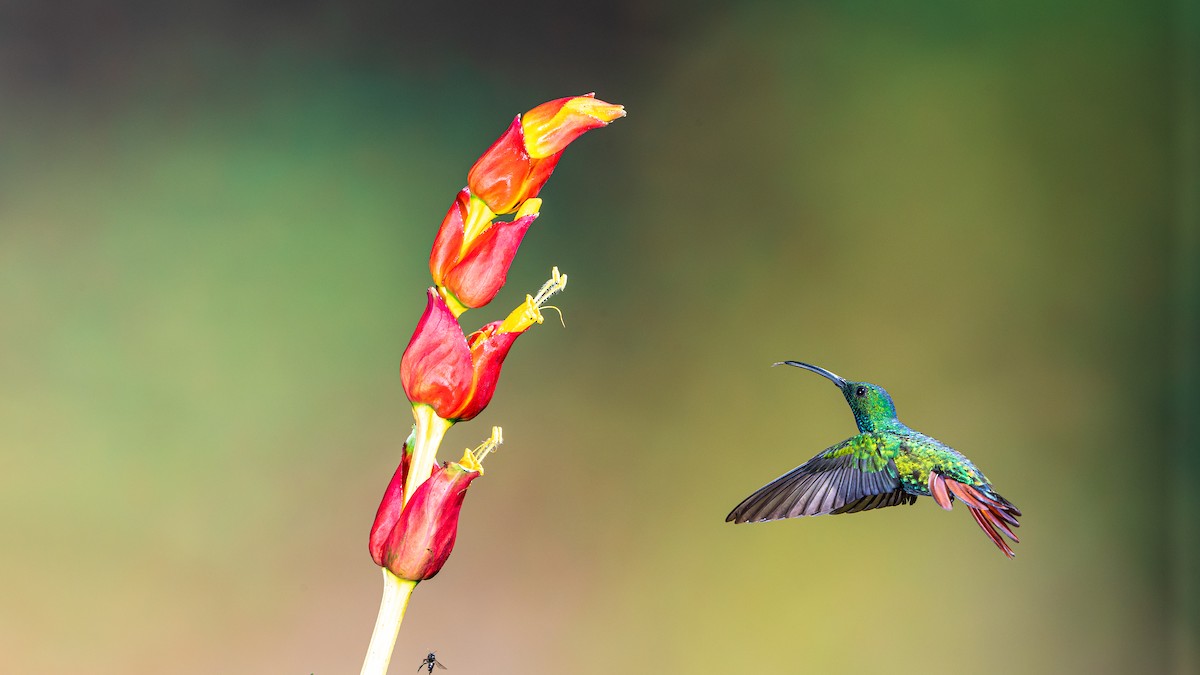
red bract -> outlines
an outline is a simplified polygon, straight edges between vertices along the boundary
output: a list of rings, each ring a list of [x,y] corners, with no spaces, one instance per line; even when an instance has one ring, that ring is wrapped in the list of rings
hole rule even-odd
[[[370,539],[370,550],[373,560],[403,580],[420,581],[431,578],[439,572],[453,550],[462,505],[470,483],[481,474],[481,469],[470,453],[465,454],[461,463],[447,462],[444,467],[435,467],[431,476],[418,487],[406,504],[403,499],[403,487],[410,459],[407,450],[385,493],[372,528]]]
[[[542,104],[527,112],[524,121],[518,115],[502,136],[482,155],[468,173],[468,186],[471,193],[479,197],[497,214],[508,213],[518,208],[523,201],[536,196],[553,171],[564,148],[578,136],[591,129],[603,126],[625,114],[623,107],[596,100],[593,94],[559,99]]]
[[[567,145],[587,131],[603,126],[625,115],[623,106],[610,104],[594,98],[594,92],[580,96],[562,98],[544,103],[528,111],[523,117],[522,124],[525,140],[525,150],[534,158],[544,157],[561,152]]]
[[[517,116],[506,131],[473,165],[468,174],[468,189],[481,199],[497,214],[509,213],[517,209],[524,200],[535,197],[552,173],[562,154],[558,153],[542,158],[532,158],[526,149],[520,116]]]
[[[386,489],[374,521],[369,538],[369,549],[375,562],[384,567],[383,556],[384,548],[390,535],[401,515],[405,501],[404,496],[405,480],[411,464],[412,454],[411,442],[414,438],[410,437],[404,446],[401,456],[401,462]]]
[[[401,380],[407,396],[414,405],[429,405],[441,419],[456,422],[472,419],[488,405],[494,392],[503,361],[516,338],[535,321],[514,321],[513,317],[488,324],[468,337],[464,335],[449,307],[435,288],[428,291],[428,304],[404,353],[401,364]]]
[[[430,270],[434,282],[451,294],[461,309],[482,307],[491,301],[503,285],[515,254],[527,230],[537,216],[536,207],[541,200],[530,200],[513,221],[487,222],[492,213],[480,199],[471,197],[469,190],[465,189],[460,192],[445,218],[435,240],[430,259]]]

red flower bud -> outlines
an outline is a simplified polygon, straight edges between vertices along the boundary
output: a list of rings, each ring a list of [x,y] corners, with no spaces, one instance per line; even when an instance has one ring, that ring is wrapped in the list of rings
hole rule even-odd
[[[483,201],[470,195],[469,190],[463,189],[448,212],[436,237],[430,259],[430,270],[434,282],[451,294],[459,309],[482,307],[492,300],[504,283],[513,259],[526,232],[536,217],[540,200],[527,200],[513,221],[487,222],[493,214]]]
[[[468,337],[464,335],[448,305],[435,288],[428,290],[428,304],[404,353],[401,364],[401,380],[407,396],[414,405],[429,405],[440,419],[456,422],[472,419],[487,406],[494,392],[503,361],[516,338],[534,323],[540,323],[542,318],[531,298],[505,320],[489,323]]]
[[[403,499],[403,487],[410,460],[407,446],[403,458],[386,491],[371,531],[369,548],[374,561],[402,579],[420,581],[431,578],[437,574],[450,556],[455,543],[461,509],[469,483],[482,474],[482,468],[470,452],[465,453],[461,463],[448,462],[442,467],[435,467],[430,477],[418,486],[406,504]]]
[[[473,165],[468,174],[468,187],[473,194],[481,198],[497,215],[512,212],[525,200],[536,196],[553,171],[560,157],[560,153],[537,159],[531,158],[525,147],[521,118],[517,116],[506,131]]]
[[[582,96],[562,98],[544,103],[528,111],[523,117],[522,125],[526,150],[532,158],[546,157],[560,152],[574,140],[587,131],[603,126],[625,115],[623,106],[610,104],[594,98],[594,92]]]
[[[404,496],[405,481],[411,464],[413,439],[411,435],[404,445],[400,464],[386,489],[374,521],[369,538],[369,550],[377,565],[384,566],[384,551],[386,543],[401,515],[405,501]]]
[[[593,94],[558,99],[538,106],[526,113],[524,123],[518,115],[507,130],[475,163],[468,174],[468,186],[472,194],[477,195],[497,214],[508,213],[518,208],[525,200],[536,196],[553,171],[565,147],[584,132],[607,124],[625,114],[623,107],[596,100]]]

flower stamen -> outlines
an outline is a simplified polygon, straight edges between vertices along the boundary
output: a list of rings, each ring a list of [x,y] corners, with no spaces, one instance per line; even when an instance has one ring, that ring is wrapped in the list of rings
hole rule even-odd
[[[536,296],[527,295],[524,303],[513,311],[502,323],[499,328],[500,332],[518,333],[526,330],[534,324],[541,324],[544,320],[539,309],[548,299],[565,288],[567,281],[567,275],[561,274],[556,266],[552,270],[551,277],[538,291]]]
[[[552,309],[558,313],[560,318],[560,323],[565,329],[565,321],[563,317],[563,313],[561,311],[557,306],[551,305],[546,305],[542,308],[547,309]]]
[[[469,471],[476,471],[481,475],[485,474],[482,465],[482,461],[488,454],[496,450],[503,443],[502,434],[502,428],[494,425],[490,438],[486,440],[473,450],[465,450],[462,459],[457,463]]]
[[[472,453],[478,463],[481,464],[486,456],[497,449],[503,443],[502,432],[502,428],[495,425],[492,429],[491,436],[476,448]]]
[[[540,307],[551,297],[555,294],[564,290],[566,286],[568,277],[564,274],[560,273],[558,267],[554,266],[551,273],[551,278],[542,286],[534,297],[533,302],[535,306]]]

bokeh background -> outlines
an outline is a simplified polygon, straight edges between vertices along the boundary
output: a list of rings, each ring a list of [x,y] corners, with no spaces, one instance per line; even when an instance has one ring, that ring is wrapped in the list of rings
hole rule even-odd
[[[1185,2],[688,2],[530,3],[21,1],[0,7],[0,672],[13,673],[356,673],[376,614],[381,580],[366,551],[366,533],[411,421],[396,367],[423,305],[431,237],[472,162],[517,113],[550,98],[589,91],[627,106],[630,116],[573,144],[543,194],[545,205],[496,304],[465,316],[468,329],[506,314],[558,264],[572,279],[560,299],[567,329],[550,320],[518,341],[488,412],[450,431],[445,449],[455,453],[503,424],[507,442],[469,496],[456,552],[439,577],[417,589],[391,668],[406,673],[431,649],[457,673],[1186,673],[1196,667],[1194,378],[1196,325],[1196,10]],[[1026,514],[1016,560],[1005,560],[960,508],[948,515],[929,503],[851,516],[733,527],[723,515],[751,490],[854,431],[839,393],[821,378],[769,363],[800,358],[889,388],[904,420],[968,453]]]

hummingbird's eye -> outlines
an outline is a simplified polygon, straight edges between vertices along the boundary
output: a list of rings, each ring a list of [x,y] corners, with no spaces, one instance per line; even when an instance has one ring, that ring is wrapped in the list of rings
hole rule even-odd
[[[857,397],[864,397],[866,393],[866,387],[862,386],[858,386],[855,392]]]

